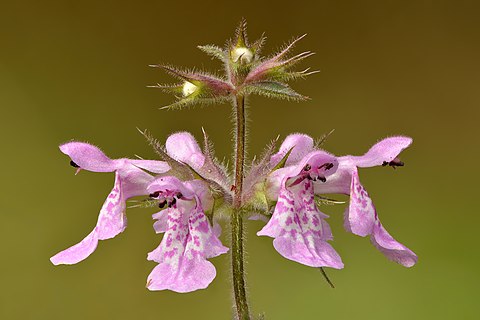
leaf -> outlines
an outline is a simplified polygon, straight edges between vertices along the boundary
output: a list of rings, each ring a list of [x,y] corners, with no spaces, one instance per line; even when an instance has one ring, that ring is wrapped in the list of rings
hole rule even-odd
[[[172,94],[182,94],[184,85],[183,83],[175,84],[163,84],[157,83],[156,85],[146,86],[149,88],[153,88],[160,89],[164,92]]]
[[[227,96],[231,94],[234,89],[232,85],[229,82],[222,78],[202,71],[188,70],[182,70],[173,66],[162,64],[156,65],[149,65],[152,67],[160,68],[171,75],[181,80],[189,82],[197,86],[199,88],[194,92],[198,95],[204,97],[210,97]]]
[[[272,81],[260,81],[249,84],[246,88],[250,92],[268,97],[275,98],[283,99],[300,101],[309,99],[309,98],[298,93],[291,88],[286,84],[280,82]]]
[[[198,50],[199,49],[213,58],[216,58],[222,61],[226,60],[225,59],[225,53],[220,47],[213,45],[205,45],[201,46],[197,46]]]
[[[282,49],[270,59],[267,60],[272,61],[278,61],[283,57],[293,48],[295,44],[306,36],[306,34],[303,35],[296,38],[286,45],[285,45],[283,49]]]
[[[292,80],[303,79],[310,75],[315,74],[321,72],[317,70],[311,71],[310,72],[310,68],[300,71],[290,71],[286,72],[284,68],[280,68],[280,69],[274,71],[270,74],[269,75],[269,79],[281,82],[287,82]]]
[[[229,97],[220,97],[206,98],[202,98],[188,96],[188,97],[184,98],[172,103],[166,106],[161,107],[158,109],[167,110],[177,110],[194,105],[203,105],[220,104],[229,101]]]

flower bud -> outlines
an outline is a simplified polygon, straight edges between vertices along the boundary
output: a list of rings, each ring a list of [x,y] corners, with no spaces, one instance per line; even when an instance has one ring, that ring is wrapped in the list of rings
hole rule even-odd
[[[186,81],[185,82],[183,85],[182,92],[184,97],[186,97],[194,93],[198,88],[197,86],[190,82]]]
[[[249,49],[245,47],[236,47],[236,48],[232,50],[231,55],[233,62],[237,62],[241,64],[247,64],[252,62],[253,58],[253,52]]]

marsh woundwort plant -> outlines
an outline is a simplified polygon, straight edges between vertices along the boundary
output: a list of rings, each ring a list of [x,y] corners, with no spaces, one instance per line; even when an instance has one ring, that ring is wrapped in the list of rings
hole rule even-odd
[[[305,52],[291,56],[290,51],[301,36],[267,59],[260,55],[264,37],[250,44],[246,35],[246,25],[243,21],[238,28],[235,36],[223,49],[214,45],[200,46],[200,49],[223,63],[225,75],[215,76],[204,72],[184,70],[168,65],[156,65],[179,80],[178,84],[153,86],[178,95],[177,101],[166,107],[173,109],[199,103],[215,103],[227,101],[232,102],[234,121],[234,167],[232,172],[216,159],[208,135],[203,131],[203,149],[189,132],[174,133],[162,144],[145,131],[141,131],[158,155],[161,160],[126,159],[110,159],[98,147],[82,142],[69,142],[60,146],[60,150],[71,158],[70,164],[78,171],[115,172],[115,183],[100,212],[96,226],[81,242],[51,257],[52,264],[75,264],[87,258],[96,248],[99,240],[113,238],[126,228],[126,201],[131,197],[148,196],[141,205],[160,207],[160,211],[153,215],[155,232],[165,233],[159,246],[148,254],[148,259],[158,263],[146,280],[148,289],[188,292],[206,288],[216,276],[215,266],[207,259],[229,252],[219,239],[222,223],[230,223],[230,247],[235,318],[243,320],[252,319],[246,292],[244,265],[244,219],[260,219],[267,223],[256,235],[273,237],[273,247],[285,258],[319,269],[325,274],[323,267],[342,269],[343,265],[341,258],[329,242],[333,238],[325,215],[318,208],[326,202],[335,202],[324,196],[330,194],[345,194],[351,197],[345,212],[344,225],[346,230],[362,237],[369,236],[374,246],[388,258],[407,267],[413,266],[418,258],[413,252],[390,236],[381,223],[371,199],[359,179],[358,168],[378,166],[403,166],[397,155],[411,144],[412,138],[400,136],[389,137],[378,142],[362,156],[336,156],[321,149],[322,140],[316,141],[307,135],[295,133],[287,136],[277,151],[274,142],[268,145],[263,155],[248,163],[245,158],[246,148],[246,101],[250,95],[257,94],[272,98],[303,100],[307,98],[289,87],[286,82],[315,73],[308,70],[299,71],[291,70],[295,65],[313,53]]]

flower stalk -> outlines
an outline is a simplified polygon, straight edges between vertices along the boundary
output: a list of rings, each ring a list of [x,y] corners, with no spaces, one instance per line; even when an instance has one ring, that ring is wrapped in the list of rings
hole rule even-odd
[[[244,172],[245,154],[246,128],[245,103],[245,97],[242,95],[236,95],[234,104],[236,120],[235,137],[236,141],[235,156],[235,174],[234,197],[234,206],[233,215],[231,218],[231,230],[232,270],[234,296],[237,315],[239,320],[250,320],[249,308],[246,293],[244,269],[243,236],[242,198]]]

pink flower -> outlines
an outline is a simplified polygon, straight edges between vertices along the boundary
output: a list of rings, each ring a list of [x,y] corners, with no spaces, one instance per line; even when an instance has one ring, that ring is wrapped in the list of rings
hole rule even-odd
[[[189,292],[205,288],[212,282],[216,275],[215,267],[207,259],[226,253],[228,249],[220,243],[218,228],[216,233],[204,212],[213,208],[213,200],[208,190],[208,186],[202,181],[198,180],[183,182],[175,177],[168,176],[155,179],[148,187],[151,197],[158,199],[162,207],[167,204],[168,208],[153,215],[156,220],[154,227],[157,233],[166,232],[159,246],[153,251],[148,254],[148,259],[159,263],[148,276],[147,287],[151,290],[170,290],[178,292]]]
[[[81,242],[57,254],[50,259],[53,264],[75,264],[87,258],[96,248],[99,240],[103,240],[112,238],[123,231],[127,225],[127,220],[125,214],[126,205],[125,201],[131,197],[148,194],[147,187],[149,183],[153,181],[154,177],[141,169],[144,169],[153,173],[162,173],[167,172],[170,168],[166,163],[161,161],[122,159],[110,159],[98,148],[90,144],[79,142],[70,142],[60,146],[60,150],[71,158],[71,165],[77,168],[77,173],[81,170],[85,170],[95,172],[115,172],[115,181],[114,186],[103,205],[100,211],[96,226]]]
[[[412,138],[398,136],[384,139],[377,143],[364,156],[344,156],[336,158],[338,162],[338,168],[323,181],[313,182],[314,188],[304,189],[312,199],[315,194],[346,194],[350,196],[350,202],[345,212],[344,223],[346,230],[360,236],[371,235],[371,241],[387,258],[407,267],[413,266],[417,261],[417,256],[409,249],[397,241],[385,230],[380,221],[372,201],[364,187],[360,183],[357,168],[379,166],[403,166],[402,162],[397,158],[400,152],[411,144]],[[274,200],[277,196],[281,202],[283,191],[283,184],[278,182],[282,181],[291,167],[295,167],[294,163],[303,163],[305,158],[298,162],[302,155],[313,151],[313,140],[306,135],[296,134],[286,138],[278,153],[271,158],[272,162],[277,162],[291,150],[286,163],[287,167],[273,172],[267,180],[267,195]],[[275,218],[277,210],[275,210],[272,220]]]
[[[339,255],[327,241],[332,239],[330,228],[324,218],[328,217],[317,209],[314,197],[314,181],[326,181],[337,170],[338,164],[337,160],[334,156],[323,151],[312,151],[301,157],[305,148],[314,146],[307,143],[291,151],[289,159],[294,159],[296,163],[278,170],[274,174],[275,185],[278,189],[278,197],[272,218],[267,224],[257,235],[274,237],[273,246],[285,258],[313,267],[322,267],[343,268],[343,264]],[[280,153],[272,157],[272,164],[275,164],[281,160],[284,149],[288,152],[291,148],[286,146],[291,142],[288,138],[281,149]],[[287,160],[287,164],[292,162]]]

